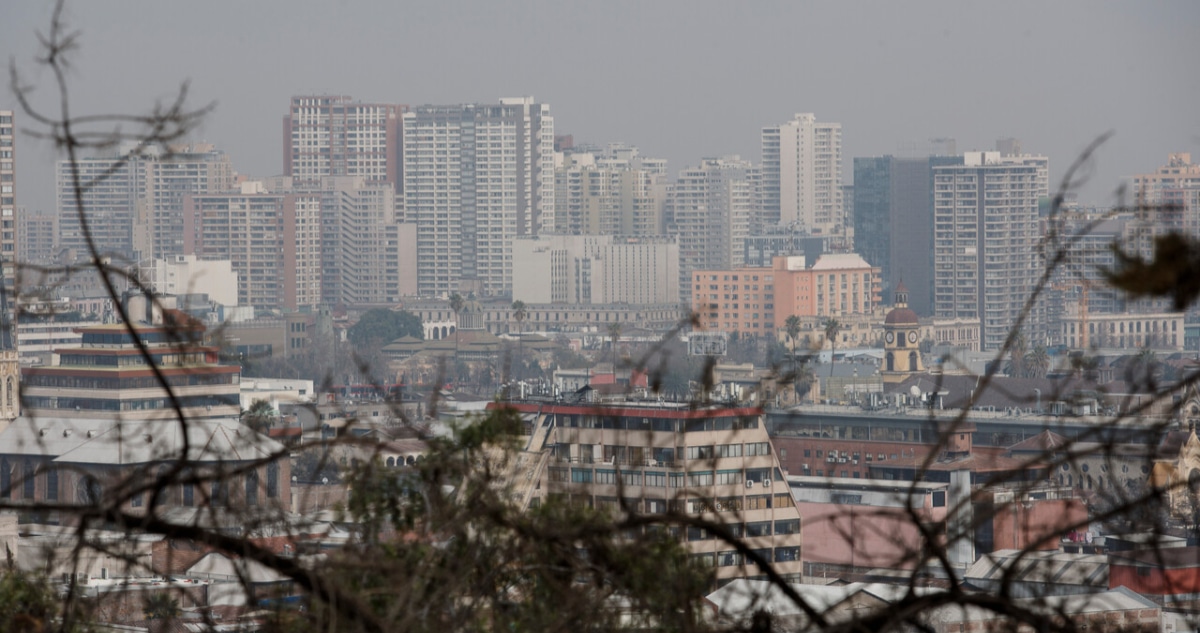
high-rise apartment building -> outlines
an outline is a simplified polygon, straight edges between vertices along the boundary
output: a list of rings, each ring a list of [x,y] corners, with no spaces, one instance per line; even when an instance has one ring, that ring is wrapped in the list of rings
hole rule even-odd
[[[58,218],[54,214],[36,213],[29,213],[22,207],[18,207],[17,216],[17,238],[22,250],[21,258],[22,262],[43,266],[51,263],[55,258],[58,246],[59,229]]]
[[[270,193],[257,181],[242,184],[240,193],[186,195],[183,202],[184,252],[205,259],[229,260],[238,276],[238,304],[277,309],[296,310],[315,307],[321,303],[321,193]]]
[[[609,158],[586,152],[578,152],[565,155],[561,164],[555,169],[555,212],[543,225],[543,231],[576,235],[589,234],[620,235],[658,235],[664,232],[664,210],[668,185],[665,172],[665,161],[642,159],[636,155],[636,147]]]
[[[932,183],[932,167],[962,163],[961,156],[906,158],[884,156],[854,159],[854,215],[853,219],[855,251],[881,268],[883,301],[891,304],[893,291],[901,280],[908,289],[908,307],[922,316],[932,315],[933,261],[933,209],[930,194]]]
[[[168,257],[183,253],[182,198],[187,194],[223,193],[234,189],[235,175],[229,157],[209,144],[141,148],[127,143],[108,155],[76,159],[74,167],[68,160],[58,161],[56,175],[56,204],[60,231],[59,246],[76,259],[90,258],[88,245],[79,211],[80,201],[89,232],[100,256],[113,258],[116,263]],[[77,201],[75,188],[77,175],[82,199]]]
[[[1153,173],[1134,175],[1134,191],[1138,203],[1153,205],[1175,205],[1181,208],[1186,201],[1184,191],[1200,189],[1200,165],[1192,164],[1190,153],[1170,153],[1166,165],[1160,167]]]
[[[17,238],[16,169],[14,122],[14,114],[12,110],[0,110],[0,272],[5,289],[11,290],[15,287],[16,269],[15,264],[20,256]]]
[[[322,178],[333,176],[357,176],[370,183],[388,182],[397,191],[402,185],[402,133],[401,116],[408,108],[403,104],[358,103],[348,96],[294,96],[291,101],[289,114],[284,117],[283,134],[284,174],[293,177],[299,188],[318,186]]]
[[[141,252],[141,258],[164,258],[185,253],[184,200],[188,194],[198,195],[228,193],[235,190],[235,175],[229,156],[208,143],[169,147],[164,155],[145,161],[145,214],[151,222],[149,239],[152,253]],[[138,222],[144,221],[144,215]]]
[[[393,187],[387,182],[370,183],[359,177],[330,177],[323,179],[321,187],[321,225],[322,297],[325,304],[354,306],[395,305],[403,296],[416,294],[416,224],[402,222],[402,210],[398,207]]]
[[[501,99],[499,105],[473,104],[416,107],[403,115],[404,155],[403,170],[406,219],[417,223],[418,290],[421,295],[444,295],[469,289],[483,295],[509,295],[512,290],[512,240],[519,236],[539,234],[543,218],[551,216],[554,209],[554,128],[549,106],[526,97]]]
[[[137,256],[134,242],[135,222],[139,202],[146,194],[145,170],[147,161],[153,160],[153,153],[143,157],[131,155],[132,147],[124,147],[107,156],[76,159],[74,169],[70,160],[62,160],[57,163],[56,180],[56,197],[57,215],[61,233],[59,239],[60,248],[72,250],[73,258],[86,258],[90,256],[75,190],[75,177],[79,180],[84,218],[99,255],[117,260],[135,260]]]
[[[679,262],[681,298],[685,303],[690,302],[692,272],[696,270],[724,270],[744,266],[745,243],[753,223],[760,173],[758,169],[736,156],[729,157],[704,159],[699,167],[681,171],[670,193],[668,211],[670,232],[678,237],[680,257]]]
[[[820,123],[812,113],[800,113],[787,123],[762,128],[762,199],[763,221],[787,224],[797,223],[811,233],[824,235],[842,232],[844,221],[841,175],[841,125],[837,123]]]
[[[1048,193],[1048,159],[1038,156],[1004,156],[997,152],[967,152],[961,165],[946,165],[933,167],[934,270],[933,301],[935,317],[980,319],[983,352],[998,350],[1016,323],[1041,271],[1042,261],[1037,249],[1039,234],[1039,203]],[[1024,334],[1029,346],[1043,344],[1045,337],[1044,315],[1036,308],[1025,323]]]

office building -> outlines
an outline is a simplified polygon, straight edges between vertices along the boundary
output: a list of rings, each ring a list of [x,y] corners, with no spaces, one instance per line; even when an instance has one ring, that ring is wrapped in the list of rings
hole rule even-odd
[[[961,163],[961,157],[937,157],[905,158],[883,156],[854,159],[854,214],[853,219],[855,251],[880,267],[883,301],[891,304],[895,287],[902,281],[908,290],[908,307],[921,315],[932,315],[933,247],[933,210],[930,196],[933,166]]]
[[[997,152],[967,152],[961,165],[941,165],[933,167],[934,267],[933,292],[934,315],[940,318],[980,319],[983,351],[994,351],[1002,346],[1011,329],[1015,326],[1042,270],[1042,260],[1037,248],[1039,236],[1039,202],[1048,195],[1048,160],[1037,156],[1004,156]],[[1025,321],[1024,338],[1031,347],[1045,343],[1046,334],[1043,310],[1036,307]]]
[[[763,557],[773,562],[776,571],[785,578],[798,580],[802,569],[800,515],[767,432],[761,410],[752,408],[675,406],[622,403],[611,406],[541,403],[496,403],[488,407],[511,407],[527,418],[526,429],[534,438],[513,462],[513,497],[523,509],[558,499],[620,514],[625,507],[639,514],[664,514],[672,510],[718,522]],[[740,577],[759,577],[762,571],[726,543],[700,527],[673,531],[695,559],[714,569],[717,582]]]
[[[356,176],[370,183],[388,183],[397,191],[402,185],[402,135],[401,116],[408,106],[396,104],[360,103],[347,96],[294,96],[283,122],[283,174],[293,177],[300,188],[318,186],[322,178],[333,176]]]
[[[681,301],[690,303],[692,272],[698,270],[727,270],[744,266],[745,242],[751,231],[761,175],[759,170],[736,155],[720,158],[706,158],[695,168],[687,168],[681,171],[670,193],[668,212],[670,232],[677,237],[680,251]]]
[[[513,297],[529,304],[618,304],[642,305],[675,303],[679,301],[678,246],[673,238],[661,236],[559,235],[544,235],[534,238],[523,238],[513,241]]]
[[[512,241],[519,236],[538,235],[543,219],[554,212],[554,125],[549,106],[526,97],[501,99],[498,105],[476,104],[416,107],[403,115],[405,217],[417,224],[418,293],[428,296],[442,296],[461,291],[473,291],[482,297],[512,294]]]
[[[171,386],[186,419],[235,418],[239,415],[239,365],[218,365],[218,349],[197,344],[203,335],[203,326],[182,317],[167,323],[148,323],[154,319],[129,326],[122,324],[98,325],[80,328],[83,340],[79,345],[56,348],[53,365],[24,368],[21,373],[22,399],[28,417],[174,421],[178,414],[127,329],[132,326],[135,335],[147,346],[149,355]],[[145,300],[131,303],[133,313],[147,306]]]
[[[16,271],[15,263],[21,255],[18,246],[17,236],[16,175],[16,160],[14,114],[12,110],[0,110],[0,275],[3,279],[3,288],[11,290],[15,287]]]
[[[814,114],[801,112],[788,123],[762,128],[762,195],[763,221],[787,225],[794,223],[813,234],[841,234],[844,223],[841,174],[841,124],[817,122]]]

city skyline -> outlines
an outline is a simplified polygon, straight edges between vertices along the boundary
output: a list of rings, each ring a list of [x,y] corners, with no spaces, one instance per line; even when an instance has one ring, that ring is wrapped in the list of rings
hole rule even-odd
[[[1200,130],[1188,110],[1199,88],[1182,80],[1198,44],[1186,34],[1200,8],[1179,2],[1151,7],[1087,3],[939,8],[876,6],[877,20],[858,20],[860,7],[767,5],[748,10],[717,4],[685,12],[670,3],[648,7],[609,5],[567,9],[551,5],[400,8],[260,5],[235,9],[139,7],[138,13],[80,4],[67,7],[88,54],[77,61],[74,80],[77,112],[124,111],[129,105],[169,94],[178,81],[190,79],[195,105],[215,100],[219,106],[191,140],[210,142],[228,152],[239,172],[260,178],[283,173],[278,150],[279,112],[297,94],[350,94],[361,101],[409,104],[491,102],[501,95],[531,95],[554,108],[557,132],[590,142],[622,141],[641,147],[646,155],[667,158],[672,173],[712,156],[735,154],[759,163],[760,130],[804,111],[844,126],[843,181],[848,182],[852,157],[900,153],[931,138],[955,137],[961,150],[989,149],[994,138],[1020,137],[1027,151],[1052,158],[1052,187],[1073,158],[1098,135],[1112,128],[1117,134],[1102,150],[1080,197],[1103,205],[1121,182],[1171,152],[1195,152]],[[18,137],[23,153],[22,204],[34,212],[53,210],[53,150]],[[21,3],[0,28],[0,50],[26,70],[35,49],[35,29],[45,22],[49,4]],[[309,24],[321,22],[328,31],[322,37],[359,43],[354,47],[302,46]],[[610,43],[607,54],[583,50],[581,42]],[[1089,36],[1074,46],[1060,45],[1084,28]],[[46,76],[29,75],[44,88]],[[10,94],[0,108],[15,105]]]

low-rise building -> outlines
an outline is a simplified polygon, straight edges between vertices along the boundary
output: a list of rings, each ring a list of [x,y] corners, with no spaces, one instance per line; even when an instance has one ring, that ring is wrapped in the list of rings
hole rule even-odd
[[[784,477],[758,408],[704,407],[623,402],[600,405],[540,403],[496,403],[493,407],[512,407],[526,419],[530,442],[516,458],[513,472],[522,474],[514,484],[514,497],[523,508],[555,499],[619,513],[623,507],[648,515],[679,511],[721,523],[763,557],[774,562],[776,570],[786,578],[800,579],[801,568],[801,517]],[[670,528],[697,560],[714,567],[717,580],[762,576],[761,571],[727,542],[700,527]]]

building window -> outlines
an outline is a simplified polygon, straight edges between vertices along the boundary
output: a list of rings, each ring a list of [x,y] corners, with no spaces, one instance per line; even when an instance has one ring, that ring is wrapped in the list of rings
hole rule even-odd
[[[51,468],[46,471],[46,500],[51,501],[58,501],[59,474],[56,468]]]
[[[35,493],[35,470],[31,460],[27,459],[23,463],[22,499],[29,500],[34,499]]]
[[[251,470],[246,474],[245,481],[245,488],[246,504],[252,506],[257,505],[258,501],[259,476],[257,470]]]
[[[267,465],[267,497],[273,499],[279,497],[279,481],[280,469],[277,462],[273,462]]]

